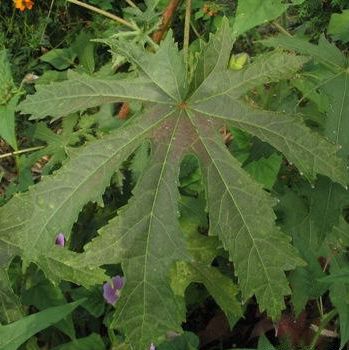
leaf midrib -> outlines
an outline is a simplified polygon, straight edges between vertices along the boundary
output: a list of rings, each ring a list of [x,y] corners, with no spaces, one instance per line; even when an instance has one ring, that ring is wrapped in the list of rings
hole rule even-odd
[[[250,229],[241,211],[239,206],[237,205],[233,195],[229,187],[226,183],[223,176],[218,167],[214,159],[211,155],[209,151],[201,137],[200,133],[198,133],[199,137],[201,140],[201,142],[210,158],[224,185],[226,189],[230,195],[235,206],[239,213],[240,217],[241,217],[248,232],[253,245],[258,255],[258,257],[265,272],[268,282],[268,286],[271,292],[274,290],[271,287],[271,280],[266,268],[263,262],[263,260],[259,251],[256,245],[255,246],[255,241]],[[188,117],[192,124],[196,130],[196,126],[194,121],[193,121],[189,111],[187,113]],[[250,253],[248,254],[251,254],[252,249],[250,249]]]
[[[109,157],[97,167],[93,172],[88,174],[88,175],[74,190],[57,208],[49,217],[46,224],[42,228],[31,246],[34,246],[41,237],[44,231],[49,224],[52,219],[57,213],[66,203],[67,201],[71,199],[78,190],[93,176],[112,159],[116,156],[116,154],[120,152],[124,149],[131,145],[135,140],[141,140],[142,137],[152,129],[169,117],[174,111],[167,112],[164,116],[147,128],[142,131],[141,133],[136,135],[120,148],[112,153],[110,157]],[[132,127],[132,123],[127,125],[127,129]],[[117,131],[120,132],[121,129]]]

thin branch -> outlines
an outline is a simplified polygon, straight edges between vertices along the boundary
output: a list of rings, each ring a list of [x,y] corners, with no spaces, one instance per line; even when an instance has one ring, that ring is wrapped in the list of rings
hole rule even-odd
[[[37,147],[33,147],[16,151],[11,152],[3,154],[0,154],[0,159],[2,159],[8,157],[17,155],[34,151],[44,148],[46,147],[44,146],[35,146]]]
[[[278,22],[275,21],[272,23],[279,31],[287,36],[292,37],[292,36],[283,26],[278,23]]]
[[[161,24],[159,28],[156,32],[153,33],[152,38],[153,39],[155,43],[160,43],[164,35],[167,31],[170,25],[175,12],[180,3],[180,0],[170,0],[162,15],[162,20]]]
[[[197,37],[198,38],[200,39],[201,37],[200,33],[199,33],[194,24],[192,20],[191,23],[190,21],[191,27],[193,31]]]
[[[136,4],[131,0],[125,0],[127,4],[134,8],[138,8]]]
[[[45,34],[46,28],[47,30],[48,21],[51,15],[54,3],[55,0],[51,0],[51,1],[48,13],[46,19],[44,27],[41,35],[40,40],[39,42],[42,43],[43,41],[43,39]]]
[[[96,7],[85,3],[78,0],[66,0],[69,2],[85,8],[109,18],[117,22],[130,28],[134,30],[138,30],[138,28],[136,26],[122,18],[118,16],[112,14],[106,11],[100,9]]]
[[[189,50],[190,30],[190,20],[191,16],[192,0],[186,0],[186,10],[185,14],[184,33],[183,47],[184,59],[187,66],[188,66],[188,56]]]

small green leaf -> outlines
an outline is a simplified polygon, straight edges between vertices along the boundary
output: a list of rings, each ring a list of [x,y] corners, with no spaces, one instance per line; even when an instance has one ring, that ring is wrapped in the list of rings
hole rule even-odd
[[[274,184],[277,179],[278,172],[279,172],[282,161],[282,157],[276,153],[274,153],[267,158],[263,157],[255,161],[248,163],[244,168],[256,181],[263,185],[264,188],[271,190]]]
[[[94,58],[96,44],[90,40],[93,38],[91,34],[87,34],[83,30],[76,38],[72,46],[72,50],[77,56],[80,64],[88,74],[92,74],[95,69],[95,56]]]
[[[40,59],[42,61],[48,63],[58,70],[64,70],[74,65],[74,61],[76,57],[76,56],[75,52],[74,54],[71,49],[65,49],[54,49],[41,56]]]
[[[259,25],[275,19],[282,15],[286,11],[289,6],[280,0],[239,0],[234,24],[233,29],[235,35],[240,35],[244,33],[250,29]]]
[[[327,31],[328,35],[329,33],[333,38],[335,40],[339,40],[345,43],[349,42],[349,10],[343,10],[342,13],[334,13],[331,15],[330,22]]]

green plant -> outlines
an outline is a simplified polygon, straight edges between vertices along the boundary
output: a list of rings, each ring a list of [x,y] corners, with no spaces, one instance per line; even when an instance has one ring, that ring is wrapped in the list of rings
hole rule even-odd
[[[241,70],[232,71],[227,68],[234,39],[225,19],[220,30],[207,44],[202,43],[202,50],[196,63],[192,81],[188,81],[183,55],[177,48],[170,33],[155,54],[122,40],[108,41],[112,50],[125,56],[137,70],[138,77],[121,79],[99,79],[73,73],[67,81],[45,86],[37,86],[37,93],[20,104],[21,113],[31,114],[33,119],[40,119],[48,115],[55,118],[108,103],[120,101],[140,101],[144,104],[142,112],[133,117],[122,127],[99,140],[87,144],[77,149],[70,149],[71,157],[57,172],[45,178],[27,192],[17,195],[0,209],[0,245],[3,266],[7,265],[14,255],[20,255],[25,265],[33,262],[40,267],[48,278],[55,282],[66,280],[88,287],[103,282],[107,278],[101,266],[120,263],[127,280],[120,299],[116,304],[111,326],[123,332],[132,348],[143,349],[156,342],[168,331],[180,332],[180,326],[185,317],[183,292],[190,281],[200,281],[208,286],[218,284],[226,287],[211,292],[230,320],[240,314],[239,302],[235,297],[237,290],[233,283],[210,265],[217,252],[217,245],[198,241],[201,235],[184,235],[178,220],[178,178],[181,161],[186,154],[194,154],[199,160],[204,179],[209,219],[209,234],[218,238],[232,261],[244,302],[255,294],[260,308],[276,320],[284,306],[284,296],[291,293],[284,272],[304,264],[290,243],[290,239],[275,226],[273,207],[275,200],[241,168],[241,164],[229,153],[218,131],[221,125],[232,125],[248,132],[273,146],[298,167],[300,174],[313,182],[317,173],[323,174],[346,187],[347,175],[345,163],[336,157],[337,147],[304,126],[299,116],[293,116],[263,110],[249,105],[246,93],[257,86],[293,76],[308,59],[302,56],[276,51],[260,56]],[[150,144],[150,155],[129,202],[108,224],[99,231],[99,236],[86,245],[83,254],[54,246],[55,238],[59,232],[64,232],[68,240],[73,225],[84,205],[90,201],[101,202],[103,193],[112,176],[143,143]]]

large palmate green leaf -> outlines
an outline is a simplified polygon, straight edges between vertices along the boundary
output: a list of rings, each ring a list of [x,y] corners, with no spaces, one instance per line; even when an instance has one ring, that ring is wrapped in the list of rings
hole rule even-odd
[[[303,264],[287,236],[277,228],[272,207],[276,201],[241,168],[240,164],[228,151],[219,133],[219,127],[229,124],[242,129],[269,143],[281,152],[312,180],[318,172],[346,186],[347,176],[345,165],[336,155],[337,147],[306,127],[300,117],[265,111],[249,105],[244,94],[258,85],[292,76],[307,59],[278,51],[265,56],[240,71],[229,71],[227,65],[233,41],[226,19],[221,30],[203,48],[192,83],[188,81],[182,54],[173,42],[170,34],[155,54],[115,40],[109,43],[113,50],[123,54],[137,69],[140,78],[107,80],[73,76],[67,81],[40,87],[36,94],[27,98],[20,106],[21,111],[40,118],[46,115],[57,117],[98,105],[125,100],[145,101],[143,112],[120,128],[101,139],[77,149],[71,149],[71,157],[57,172],[8,202],[0,211],[0,248],[5,254],[1,261],[4,265],[15,255],[21,255],[26,262],[33,262],[40,266],[48,277],[55,282],[64,279],[89,286],[104,279],[101,265],[121,263],[126,282],[116,306],[112,326],[122,331],[130,348],[140,350],[161,342],[167,332],[180,332],[180,326],[185,316],[184,299],[171,288],[170,275],[177,263],[188,264],[194,272],[192,280],[204,283],[227,314],[228,308],[212,282],[225,279],[209,267],[210,262],[201,263],[199,269],[194,269],[201,255],[192,248],[200,239],[188,241],[191,237],[184,232],[178,220],[179,210],[178,178],[181,161],[187,153],[195,154],[200,161],[204,175],[210,225],[208,238],[219,239],[232,259],[244,302],[254,294],[262,311],[266,310],[271,317],[276,319],[284,307],[283,296],[290,294],[285,272]],[[64,232],[68,239],[72,227],[84,205],[90,201],[99,201],[113,174],[132,153],[146,141],[150,144],[150,156],[138,180],[131,199],[85,248],[84,253],[79,254],[54,246],[54,239],[59,232]],[[210,256],[211,239],[201,256]],[[208,269],[212,278],[208,280],[201,275]],[[231,283],[226,283],[227,289],[236,287]]]

